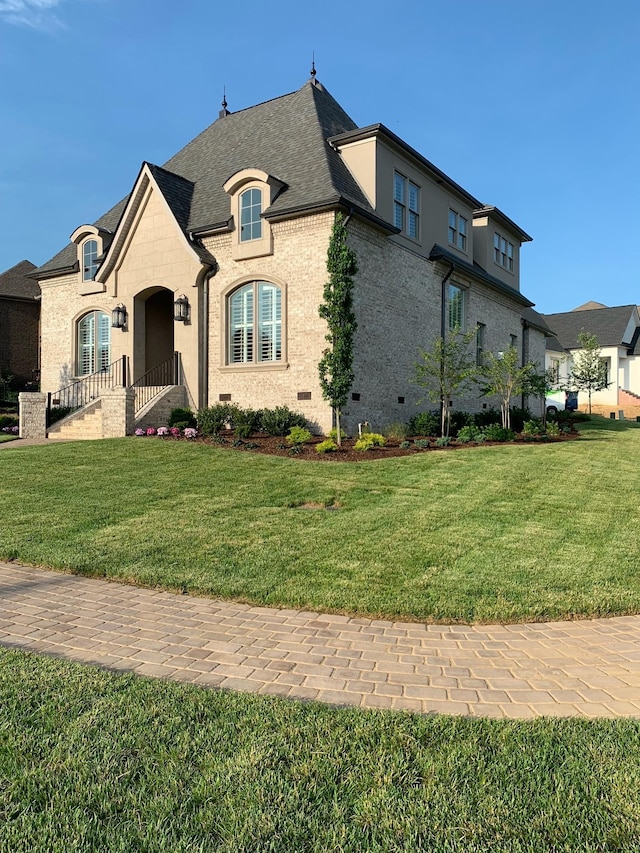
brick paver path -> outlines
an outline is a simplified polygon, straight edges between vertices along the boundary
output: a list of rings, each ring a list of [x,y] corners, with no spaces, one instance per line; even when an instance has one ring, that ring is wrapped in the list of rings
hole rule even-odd
[[[426,625],[249,606],[144,589],[0,562],[0,644],[59,656],[76,661],[209,686],[368,707],[479,716],[528,718],[540,715],[600,717],[640,717],[640,617],[508,626],[462,626]]]

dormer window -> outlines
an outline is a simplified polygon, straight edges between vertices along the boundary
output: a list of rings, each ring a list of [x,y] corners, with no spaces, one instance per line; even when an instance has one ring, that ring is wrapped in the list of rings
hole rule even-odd
[[[93,281],[97,270],[98,245],[97,241],[92,239],[85,242],[82,249],[82,281]]]
[[[251,188],[240,194],[240,242],[262,239],[262,191],[257,188]]]
[[[514,270],[514,245],[496,232],[494,234],[494,262],[511,272]]]
[[[224,183],[224,190],[230,197],[230,205],[234,228],[232,243],[232,258],[237,261],[273,254],[273,243],[270,223],[265,215],[278,196],[287,187],[284,183],[259,168],[247,168],[235,173]]]

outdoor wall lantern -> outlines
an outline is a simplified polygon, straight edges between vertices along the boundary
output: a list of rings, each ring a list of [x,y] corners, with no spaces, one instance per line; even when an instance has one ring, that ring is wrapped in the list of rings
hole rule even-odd
[[[127,312],[126,307],[122,304],[118,304],[112,311],[112,322],[111,324],[112,328],[123,329],[126,327],[127,319]]]
[[[189,302],[187,296],[183,294],[174,301],[174,320],[180,322],[186,322],[189,318]]]

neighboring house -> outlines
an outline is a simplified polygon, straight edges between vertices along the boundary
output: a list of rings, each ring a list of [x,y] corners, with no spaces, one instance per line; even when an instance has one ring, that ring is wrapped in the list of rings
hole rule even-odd
[[[545,320],[555,335],[547,338],[546,353],[546,365],[554,371],[560,384],[566,384],[571,370],[573,357],[579,350],[578,335],[583,331],[596,336],[601,350],[601,355],[607,367],[608,387],[601,391],[592,393],[592,405],[621,408],[640,405],[640,312],[637,305],[609,307],[597,302],[589,302],[569,312],[543,315]],[[581,408],[586,402],[586,396],[582,392],[578,398]]]
[[[336,211],[347,215],[349,242],[358,259],[353,302],[357,319],[352,392],[343,419],[349,430],[365,419],[377,428],[415,415],[422,390],[412,382],[418,352],[450,327],[478,328],[477,355],[515,345],[525,358],[544,364],[545,324],[520,290],[520,247],[532,238],[496,207],[484,205],[381,123],[359,128],[314,76],[297,91],[233,114],[224,106],[217,120],[161,167],[144,162],[129,195],[95,223],[79,225],[71,235],[71,243],[34,273],[42,289],[42,388],[50,393],[125,359],[129,381],[156,386],[164,384],[153,372],[161,364],[170,372],[173,353],[179,352],[186,400],[194,409],[224,401],[257,408],[285,405],[302,412],[319,431],[332,427],[332,411],[321,395],[317,365],[325,345],[326,326],[317,313],[327,276],[327,250]],[[457,408],[480,409],[488,403],[474,395],[453,402]],[[152,418],[149,408],[137,418]]]
[[[18,388],[36,380],[39,360],[40,287],[29,275],[37,267],[26,259],[0,274],[0,381],[11,376],[11,387]]]

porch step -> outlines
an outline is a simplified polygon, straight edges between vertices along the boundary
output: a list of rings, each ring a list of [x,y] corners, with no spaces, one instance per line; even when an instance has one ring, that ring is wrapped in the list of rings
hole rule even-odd
[[[98,399],[82,409],[53,424],[48,431],[48,439],[53,440],[97,440],[102,438],[102,412],[101,401]]]

